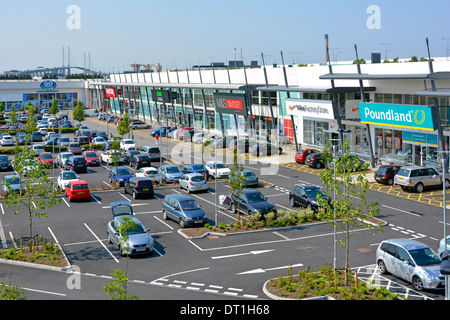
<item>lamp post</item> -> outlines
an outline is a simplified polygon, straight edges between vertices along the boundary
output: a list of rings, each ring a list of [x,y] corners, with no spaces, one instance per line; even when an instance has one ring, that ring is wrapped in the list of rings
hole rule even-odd
[[[333,260],[333,267],[335,271],[337,267],[337,250],[336,241],[337,243],[336,234],[336,224],[335,226],[336,220],[336,207],[334,203],[336,200],[336,188],[333,188],[333,194],[334,192],[333,199],[333,212],[334,210],[333,217],[334,222],[333,225],[333,239],[334,237],[333,244],[333,251],[334,255]],[[334,179],[336,182],[336,145],[333,144],[332,147],[333,147],[334,163],[334,169],[333,167],[334,173]],[[335,141],[340,142],[340,139],[329,139],[329,141]]]

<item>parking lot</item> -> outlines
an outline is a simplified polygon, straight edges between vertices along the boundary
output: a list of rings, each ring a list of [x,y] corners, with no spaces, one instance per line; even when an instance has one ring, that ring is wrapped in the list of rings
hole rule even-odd
[[[155,241],[155,250],[149,255],[132,258],[127,265],[131,282],[130,287],[144,299],[170,299],[177,296],[181,298],[188,296],[193,299],[236,299],[267,299],[262,288],[266,279],[286,273],[290,267],[295,272],[308,266],[318,266],[333,259],[333,227],[327,223],[306,225],[299,228],[224,237],[213,234],[201,238],[189,239],[179,233],[180,227],[176,221],[164,220],[162,213],[162,201],[167,194],[188,194],[176,185],[155,186],[155,197],[151,199],[135,199],[129,194],[124,194],[123,189],[92,192],[89,201],[70,201],[63,195],[60,203],[48,209],[49,217],[41,218],[33,217],[33,232],[48,238],[61,245],[72,267],[69,273],[58,273],[53,283],[44,283],[30,279],[24,283],[30,297],[38,299],[63,298],[78,298],[79,292],[68,289],[66,280],[75,269],[82,275],[83,288],[89,296],[102,299],[107,299],[100,287],[110,280],[114,269],[125,269],[127,261],[108,241],[106,235],[106,225],[112,218],[110,203],[120,200],[131,201],[135,216],[148,228]],[[388,198],[371,188],[369,197],[379,201],[383,207],[382,216],[389,221],[382,234],[375,234],[365,229],[355,230],[354,235],[357,250],[352,251],[353,266],[365,266],[366,278],[376,277],[380,283],[399,284],[408,299],[443,299],[443,294],[434,292],[418,293],[412,292],[409,285],[389,276],[381,278],[374,267],[374,253],[378,242],[389,237],[413,237],[425,242],[434,248],[439,237],[442,224],[439,209],[423,201],[411,203],[410,199],[401,199],[401,205],[394,197]],[[288,194],[294,184],[322,185],[317,175],[318,170],[295,164],[283,164],[272,175],[266,172],[270,164],[247,161],[243,167],[252,170],[267,183],[260,183],[255,189],[260,191],[279,209],[290,209]],[[14,244],[12,240],[29,233],[28,217],[25,211],[13,216],[12,209],[2,204],[0,208],[0,237],[3,248],[12,248]],[[209,180],[207,193],[190,194],[206,213],[209,224],[235,222],[236,216],[229,210],[216,207],[215,180]],[[109,185],[108,176],[112,166],[102,164],[98,166],[90,166],[87,173],[78,173],[90,186]],[[133,131],[137,146],[154,145],[154,138],[150,137],[148,129]],[[199,146],[168,139],[167,150],[183,145],[198,151]],[[223,180],[217,183],[217,195],[230,194],[230,186]],[[84,123],[93,128],[105,130],[105,123],[91,118]],[[344,248],[338,248],[338,266],[344,263]],[[1,281],[7,278],[7,266],[0,265]],[[417,225],[427,215],[427,226],[415,231]],[[49,170],[49,177],[55,180],[61,169]],[[164,156],[166,139],[162,138],[160,142]],[[109,124],[108,129],[116,135],[116,126]],[[421,197],[426,197],[427,192],[439,194],[437,190],[424,192]],[[0,178],[11,173],[2,171]],[[159,161],[151,165],[159,168]],[[39,274],[47,271],[33,270]],[[136,169],[127,167],[134,174]],[[41,279],[45,279],[47,275],[43,273]],[[193,154],[193,161],[198,161]]]

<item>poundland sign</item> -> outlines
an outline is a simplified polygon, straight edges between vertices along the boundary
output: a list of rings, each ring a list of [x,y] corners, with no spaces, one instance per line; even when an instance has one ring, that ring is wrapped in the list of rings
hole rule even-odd
[[[389,126],[396,127],[415,129],[431,131],[435,131],[433,112],[432,108],[428,106],[404,105],[385,104],[377,103],[359,103],[359,109],[361,121],[363,123]]]

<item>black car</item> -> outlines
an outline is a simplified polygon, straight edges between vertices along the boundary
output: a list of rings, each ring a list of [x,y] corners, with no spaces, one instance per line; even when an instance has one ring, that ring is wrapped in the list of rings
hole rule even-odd
[[[41,142],[43,141],[42,134],[40,132],[36,131],[31,134],[31,141],[34,142]]]
[[[280,147],[275,146],[270,143],[257,143],[250,147],[249,152],[251,155],[259,157],[260,156],[266,155],[268,156],[272,155],[281,154],[282,152],[282,148]]]
[[[402,166],[388,165],[381,165],[376,171],[374,175],[375,180],[379,183],[391,185],[393,184],[395,175],[401,167]]]
[[[296,184],[290,192],[289,197],[290,204],[293,208],[298,205],[316,211],[318,210],[318,198],[321,197],[326,200],[327,198],[329,203],[331,200],[320,187],[308,185],[300,185]]]
[[[255,142],[248,139],[242,139],[236,140],[238,139],[233,139],[230,144],[229,147],[229,148],[233,150],[236,148],[241,153],[249,153],[250,147],[256,144],[255,143]]]
[[[242,213],[250,215],[258,212],[264,216],[271,212],[277,213],[276,206],[270,203],[267,199],[262,193],[256,190],[250,190],[246,189],[241,191],[239,198],[237,191],[232,192],[231,197],[231,212],[237,213],[238,209]]]
[[[123,155],[124,163],[130,163],[131,158],[135,155],[141,154],[142,153],[138,150],[127,150]]]
[[[124,182],[124,191],[125,195],[127,193],[132,194],[133,198],[135,199],[138,197],[148,197],[153,198],[154,196],[154,191],[152,181],[150,178],[146,177],[133,177]]]
[[[132,157],[130,161],[130,165],[131,167],[135,167],[136,170],[141,168],[142,167],[149,167],[151,166],[151,162],[149,157],[146,155],[141,154],[137,154]]]
[[[311,167],[319,169],[325,167],[325,161],[323,158],[323,154],[321,153],[315,153],[310,155],[306,158],[305,163],[306,164]]]
[[[84,145],[89,144],[91,140],[90,140],[88,136],[78,136],[73,140],[79,143],[80,145]]]
[[[12,163],[8,156],[6,155],[0,155],[0,170],[12,171],[13,169]]]

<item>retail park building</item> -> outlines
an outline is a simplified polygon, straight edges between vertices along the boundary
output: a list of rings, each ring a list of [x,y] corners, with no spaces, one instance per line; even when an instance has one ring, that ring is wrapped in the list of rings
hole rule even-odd
[[[287,138],[302,148],[308,147],[323,148],[329,139],[335,140],[343,135],[349,142],[351,151],[369,160],[372,149],[379,157],[403,164],[422,164],[426,161],[435,159],[440,141],[448,148],[450,132],[449,120],[450,92],[443,88],[450,88],[450,61],[445,58],[435,58],[432,64],[432,73],[428,62],[373,63],[361,64],[359,72],[356,64],[313,65],[303,66],[273,66],[254,68],[212,68],[172,71],[112,74],[107,80],[52,80],[54,84],[37,81],[0,81],[0,101],[8,105],[32,103],[36,104],[49,103],[53,97],[70,109],[79,99],[89,107],[119,115],[127,112],[132,117],[153,123],[153,127],[164,124],[193,126],[198,129],[205,128],[227,135],[259,135],[264,139],[268,135],[275,139],[279,135]],[[439,123],[444,130],[439,140]],[[440,115],[439,119],[434,115],[437,108]]]

